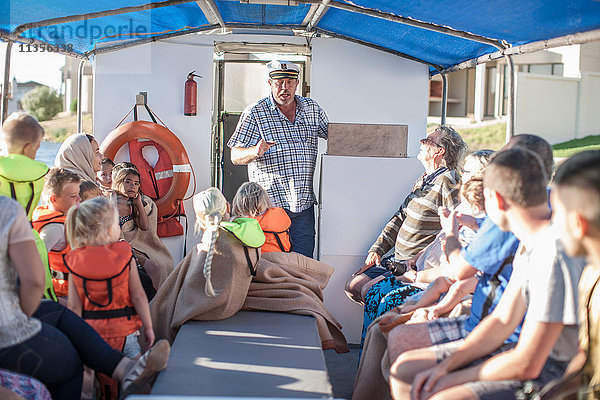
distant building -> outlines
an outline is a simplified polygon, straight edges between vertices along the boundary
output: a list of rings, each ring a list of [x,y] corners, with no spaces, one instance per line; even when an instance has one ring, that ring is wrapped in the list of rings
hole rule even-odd
[[[63,109],[66,111],[70,110],[70,106],[74,99],[77,99],[78,89],[78,73],[80,60],[72,57],[65,56],[65,64],[61,69],[62,79],[63,105]],[[93,76],[92,67],[89,62],[85,62],[83,70],[82,85],[82,113],[91,113],[93,110]]]
[[[13,77],[12,81],[9,84],[8,99],[7,116],[14,112],[23,110],[22,101],[23,97],[29,92],[39,87],[47,87],[47,86],[34,81],[21,82],[17,82],[16,78]],[[2,83],[0,83],[0,99],[1,97],[1,93]]]
[[[600,41],[583,44],[567,46],[531,53],[512,56],[517,70],[516,89],[516,133],[537,133],[554,142],[600,133],[600,83]],[[477,122],[488,119],[501,119],[506,115],[507,97],[507,67],[504,58],[448,74],[448,91],[447,114],[450,123],[462,123]],[[442,83],[440,75],[436,75],[430,82],[429,113],[429,122],[439,121],[441,112],[441,99]]]

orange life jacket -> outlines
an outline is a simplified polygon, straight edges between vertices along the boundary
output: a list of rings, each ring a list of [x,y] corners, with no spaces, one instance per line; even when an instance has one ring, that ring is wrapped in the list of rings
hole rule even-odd
[[[138,168],[140,175],[140,190],[155,201],[164,196],[169,192],[174,177],[173,164],[166,150],[156,142],[148,139],[136,139],[128,142],[130,160]],[[157,233],[159,237],[179,236],[184,234],[183,226],[174,218],[185,214],[182,203],[180,203],[180,208],[176,210],[170,215],[159,218],[157,229]],[[158,153],[158,160],[153,168],[143,156],[143,149],[148,146],[155,147]]]
[[[269,209],[261,215],[254,217],[259,223],[265,235],[266,240],[264,245],[260,248],[263,253],[270,252],[291,252],[292,250],[289,233],[289,229],[291,225],[291,220],[283,208],[276,207]]]
[[[133,255],[131,246],[126,241],[122,241],[103,246],[91,246],[74,249],[64,256],[65,264],[69,270],[82,304],[82,318],[96,330],[102,337],[110,338],[127,336],[142,327],[141,321],[134,309],[129,290],[130,265]]]
[[[68,270],[63,261],[63,255],[68,253],[71,249],[67,243],[67,247],[63,250],[57,251],[48,248],[48,258],[50,271],[52,278],[54,290],[57,296],[68,296]],[[64,213],[57,211],[51,210],[46,206],[39,206],[33,211],[32,222],[33,228],[39,233],[43,227],[51,223],[56,223],[65,224],[66,216]]]

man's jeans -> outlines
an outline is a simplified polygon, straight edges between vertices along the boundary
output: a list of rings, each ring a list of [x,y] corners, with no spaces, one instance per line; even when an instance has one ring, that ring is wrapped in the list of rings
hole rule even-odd
[[[295,213],[288,210],[285,210],[291,220],[290,233],[290,237],[292,245],[292,251],[299,253],[311,258],[313,257],[315,242],[315,228],[314,205],[309,208],[298,213]]]

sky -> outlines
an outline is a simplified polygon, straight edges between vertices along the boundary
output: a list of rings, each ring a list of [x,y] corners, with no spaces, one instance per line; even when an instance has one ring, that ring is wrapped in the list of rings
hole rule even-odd
[[[61,84],[61,76],[60,69],[65,63],[65,55],[53,53],[47,53],[21,52],[19,44],[13,44],[11,56],[10,78],[15,77],[19,83],[32,80],[49,86],[59,91]],[[6,42],[0,42],[0,82],[4,74],[4,62],[6,47]]]

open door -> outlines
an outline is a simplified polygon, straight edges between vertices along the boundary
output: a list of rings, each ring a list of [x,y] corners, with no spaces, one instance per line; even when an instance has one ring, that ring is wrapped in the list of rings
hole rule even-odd
[[[236,47],[236,52],[231,54],[226,51],[216,60],[217,88],[216,105],[215,110],[217,114],[216,125],[213,130],[213,144],[212,165],[213,171],[212,184],[220,188],[227,200],[231,202],[239,186],[248,180],[247,167],[232,165],[230,157],[230,150],[226,145],[234,132],[242,112],[248,106],[269,95],[270,91],[267,81],[266,63],[274,59],[287,59],[299,65],[301,70],[297,94],[303,96],[308,90],[305,82],[306,72],[306,57],[298,55],[297,47],[308,51],[305,46],[292,45],[293,49],[290,54],[281,54],[281,45],[277,46],[278,52],[256,54],[248,51],[253,50],[252,45],[251,49],[247,49],[245,54],[239,54],[240,49]],[[261,50],[266,50],[265,46],[272,45],[262,45]],[[217,46],[218,51],[224,49]]]

